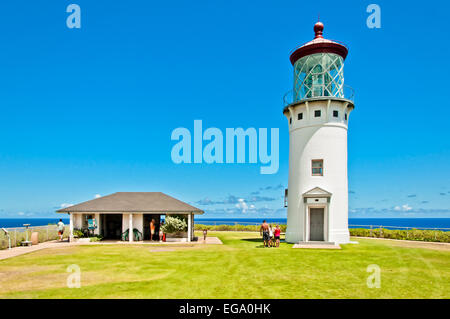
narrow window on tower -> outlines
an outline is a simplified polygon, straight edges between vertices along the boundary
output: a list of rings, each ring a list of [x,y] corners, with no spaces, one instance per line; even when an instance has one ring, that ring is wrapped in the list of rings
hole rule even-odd
[[[303,113],[298,113],[298,120],[302,120],[303,118]]]
[[[345,113],[345,120],[347,120],[347,113]]]
[[[339,112],[336,110],[334,110],[333,113],[333,117],[334,117],[338,118],[339,116]]]
[[[323,160],[321,159],[319,160],[312,160],[312,175],[315,176],[323,176]]]
[[[289,118],[289,123],[292,124],[292,117]]]
[[[314,116],[317,117],[321,117],[321,110],[315,110],[314,112]]]

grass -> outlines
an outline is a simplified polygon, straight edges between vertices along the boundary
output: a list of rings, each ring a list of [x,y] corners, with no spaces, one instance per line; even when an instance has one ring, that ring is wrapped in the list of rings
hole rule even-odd
[[[141,245],[95,245],[48,249],[0,261],[0,298],[450,298],[450,249],[412,248],[410,244],[374,239],[358,239],[360,245],[344,245],[342,250],[315,250],[292,249],[290,244],[282,243],[280,248],[263,248],[257,233],[246,232],[211,232],[207,235],[220,237],[225,245],[192,245],[188,247],[166,246],[162,250],[155,246]],[[81,269],[81,288],[66,288],[67,266],[77,264]],[[381,288],[368,288],[366,282],[368,275],[366,269],[371,263],[381,266]]]

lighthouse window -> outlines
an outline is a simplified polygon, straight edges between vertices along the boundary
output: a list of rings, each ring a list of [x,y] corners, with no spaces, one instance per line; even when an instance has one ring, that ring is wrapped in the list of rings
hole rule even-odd
[[[336,110],[334,110],[333,113],[333,117],[337,117],[335,118],[339,117],[339,112]]]
[[[303,118],[303,113],[298,113],[298,120],[302,120]]]
[[[323,176],[323,160],[312,160],[312,175],[315,176]]]
[[[345,113],[345,120],[347,120],[347,113]]]
[[[289,123],[292,124],[292,117],[289,118]]]
[[[321,115],[321,110],[315,110],[314,113],[315,118],[316,117],[320,117]]]

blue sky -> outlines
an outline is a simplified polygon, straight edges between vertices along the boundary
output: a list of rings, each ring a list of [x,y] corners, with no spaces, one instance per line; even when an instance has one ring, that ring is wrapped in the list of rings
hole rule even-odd
[[[325,26],[324,37],[344,41],[350,48],[345,68],[345,82],[356,89],[356,108],[351,117],[349,128],[349,186],[350,217],[450,217],[450,148],[448,87],[445,75],[449,73],[448,15],[450,4],[445,1],[217,1],[206,0],[161,2],[131,0],[125,1],[48,0],[44,1],[3,1],[0,5],[0,108],[0,217],[52,217],[58,208],[118,191],[161,191],[204,209],[207,217],[286,217],[282,199],[288,176],[288,127],[282,112],[282,97],[292,86],[292,67],[289,61],[290,50],[314,37],[312,29],[319,12]],[[259,175],[260,164],[173,164],[170,155],[172,146],[171,133],[177,127],[192,128],[195,119],[202,119],[204,127],[280,128],[280,166],[277,175]],[[381,6],[382,29],[368,29],[366,7],[374,2]],[[82,29],[68,29],[66,8],[72,2],[81,6]]]

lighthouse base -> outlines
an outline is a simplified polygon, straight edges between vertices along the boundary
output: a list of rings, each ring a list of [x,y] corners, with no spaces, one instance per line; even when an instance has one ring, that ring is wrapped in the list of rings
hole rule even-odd
[[[330,241],[332,241],[338,244],[345,244],[350,243],[350,236],[349,231],[348,229],[345,229],[341,230],[330,230]]]
[[[330,230],[328,242],[332,242],[338,245],[341,244],[346,244],[350,243],[350,235],[348,229],[344,229],[340,230]],[[304,241],[303,235],[301,232],[289,231],[290,230],[286,231],[285,240],[288,243],[292,243],[296,244],[300,242],[312,242],[310,241]],[[324,242],[325,244],[325,241],[321,241]]]

